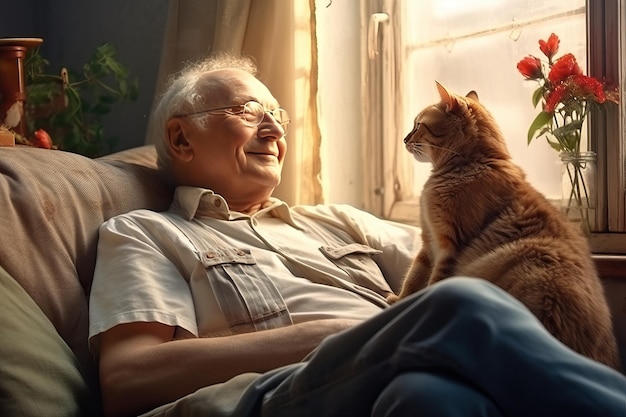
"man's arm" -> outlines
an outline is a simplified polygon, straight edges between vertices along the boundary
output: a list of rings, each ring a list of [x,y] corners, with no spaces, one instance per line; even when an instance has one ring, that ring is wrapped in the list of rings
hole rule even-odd
[[[291,363],[299,362],[318,345],[325,337],[356,325],[358,321],[339,319],[327,319],[296,324],[281,328],[221,337],[173,340],[174,327],[154,322],[140,322],[118,325],[100,335],[100,376],[104,410],[107,416],[136,415],[193,392],[202,387],[225,381],[239,374],[247,372],[264,372]]]

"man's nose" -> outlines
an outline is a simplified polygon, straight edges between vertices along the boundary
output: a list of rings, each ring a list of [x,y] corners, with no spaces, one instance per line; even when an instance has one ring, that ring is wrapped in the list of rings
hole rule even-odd
[[[285,136],[285,131],[283,127],[274,117],[270,112],[265,112],[264,117],[262,121],[259,126],[259,135],[266,139],[272,140],[277,140]]]

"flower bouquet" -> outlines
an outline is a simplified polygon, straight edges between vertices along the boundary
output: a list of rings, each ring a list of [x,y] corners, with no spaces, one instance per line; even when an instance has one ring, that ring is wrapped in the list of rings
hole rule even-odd
[[[595,153],[589,152],[586,145],[581,148],[582,129],[586,118],[591,110],[608,102],[619,103],[618,87],[606,81],[584,75],[573,54],[569,53],[555,59],[561,39],[553,32],[546,40],[539,40],[539,49],[546,58],[547,62],[533,55],[529,55],[518,62],[517,68],[526,80],[536,81],[538,85],[531,98],[534,108],[542,101],[542,109],[530,125],[527,138],[529,144],[533,139],[544,136],[551,147],[559,152],[563,163],[564,183],[564,206],[566,215],[571,215],[570,210],[578,211],[578,217],[583,220],[583,227],[588,233],[588,209],[594,206],[591,192],[594,179],[585,174],[591,163],[595,168]]]

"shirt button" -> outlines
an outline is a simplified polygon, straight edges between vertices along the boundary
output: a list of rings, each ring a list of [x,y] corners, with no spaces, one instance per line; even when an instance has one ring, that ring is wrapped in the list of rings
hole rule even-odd
[[[213,204],[214,202],[214,206],[219,208],[220,207],[222,203],[220,199],[216,198],[215,197]]]
[[[205,253],[206,258],[211,259],[215,258],[216,257],[216,253],[212,252],[209,252]]]
[[[245,254],[246,253],[242,250],[237,250],[236,254],[239,256],[244,256]]]

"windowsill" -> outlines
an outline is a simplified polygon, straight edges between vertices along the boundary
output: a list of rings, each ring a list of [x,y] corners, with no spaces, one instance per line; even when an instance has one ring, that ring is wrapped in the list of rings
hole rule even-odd
[[[388,219],[394,221],[398,222],[412,225],[416,226],[420,226],[420,218],[419,213],[420,209],[419,198],[415,198],[397,202],[393,206],[389,215]]]
[[[605,233],[593,232],[589,238],[591,249],[594,254],[605,255],[624,255],[626,258],[626,233]]]
[[[623,255],[626,259],[626,233],[605,233],[593,232],[590,237],[589,240],[592,253],[602,256],[613,255]],[[419,216],[420,207],[418,198],[415,198],[395,203],[391,211],[389,218],[391,220],[416,226],[420,226],[420,214]],[[560,200],[550,200],[557,206],[560,204]],[[623,268],[626,270],[626,263]]]
[[[626,255],[593,254],[593,258],[595,262],[599,276],[603,279],[611,278],[620,279],[626,279]]]

